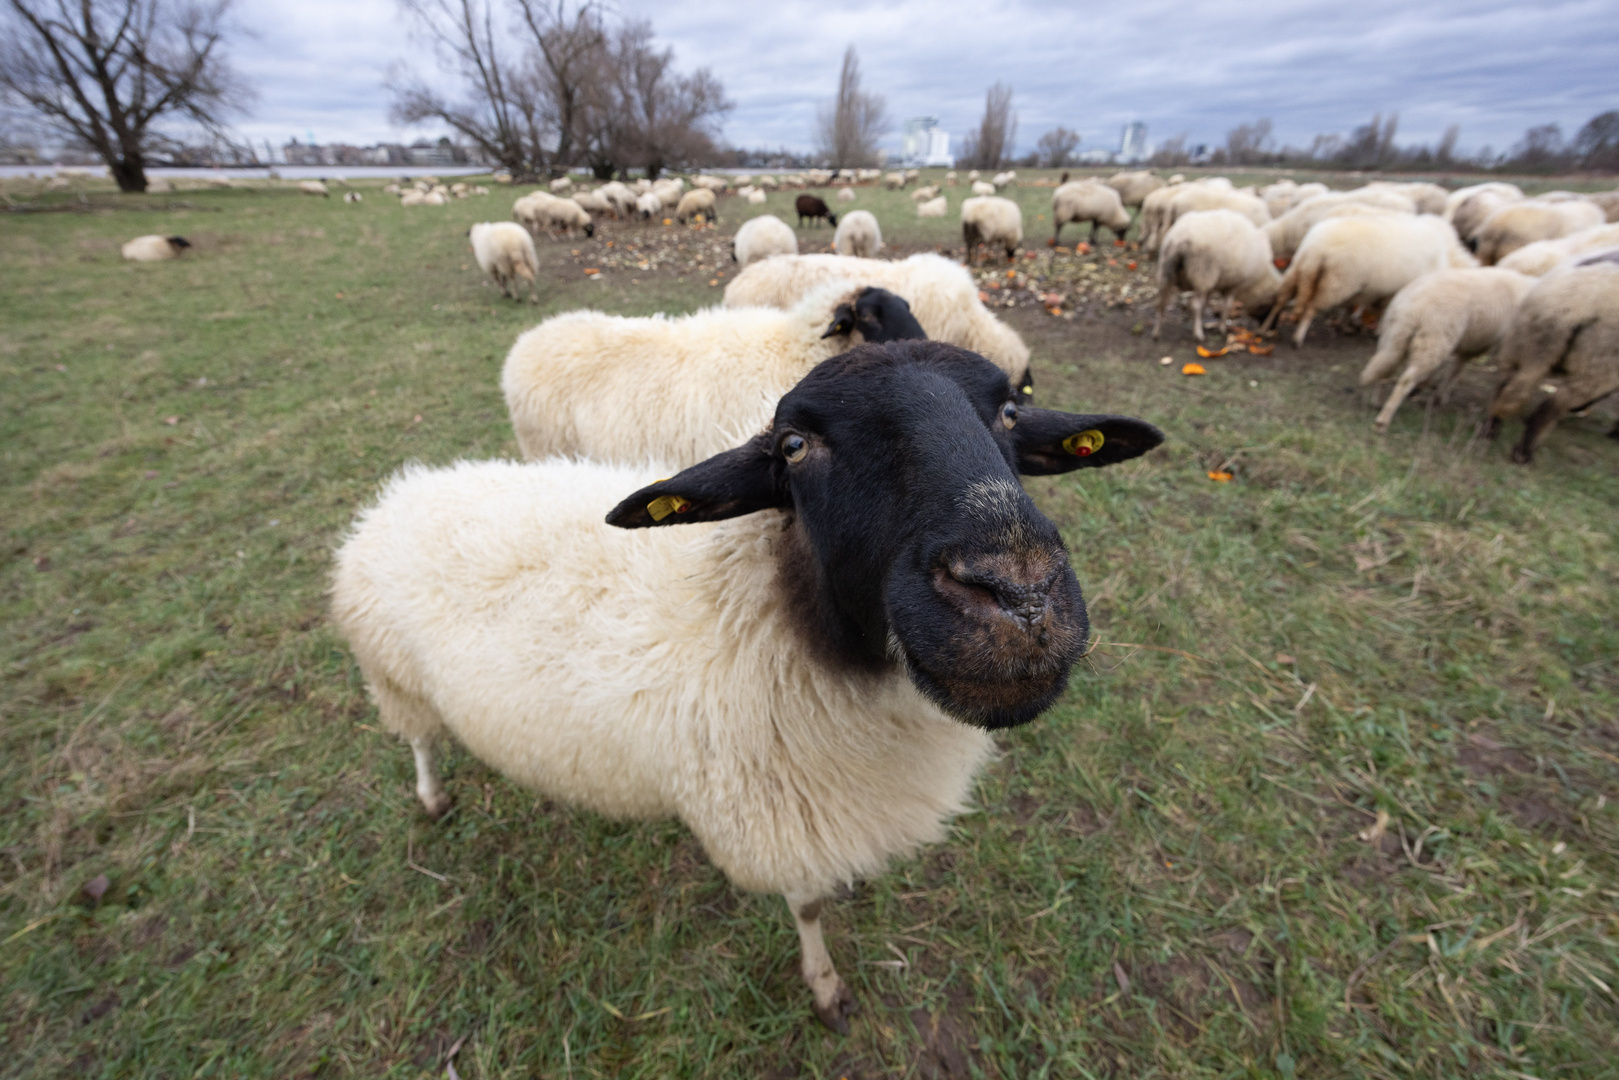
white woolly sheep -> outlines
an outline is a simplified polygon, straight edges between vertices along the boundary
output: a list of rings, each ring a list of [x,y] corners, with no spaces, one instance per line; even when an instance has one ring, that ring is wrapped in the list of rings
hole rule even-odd
[[[615,819],[678,817],[736,887],[785,895],[800,934],[801,970],[822,1023],[844,1032],[855,1005],[824,944],[821,903],[841,884],[879,874],[890,860],[943,837],[945,822],[967,804],[975,774],[995,753],[990,730],[1032,721],[1060,695],[1089,633],[1084,604],[1059,533],[1018,484],[1018,472],[1055,473],[1131,459],[1159,444],[1162,434],[1136,419],[1019,409],[981,358],[935,342],[865,347],[814,372],[779,403],[770,430],[666,480],[652,467],[558,460],[405,467],[361,515],[333,561],[332,610],[386,729],[411,742],[421,803],[437,816],[450,804],[434,762],[434,741],[446,733],[518,785]],[[869,462],[916,461],[901,485]],[[1063,447],[1083,435],[1100,449],[1083,457]]]
[[[948,200],[946,196],[940,195],[935,198],[919,204],[916,209],[919,218],[935,217],[940,218],[946,217],[948,213]]]
[[[574,182],[572,178],[568,176],[563,176],[550,180],[549,187],[550,192],[559,196],[564,196],[569,193],[574,186]]]
[[[1404,182],[1374,181],[1364,186],[1369,189],[1389,191],[1410,199],[1417,213],[1424,214],[1443,215],[1450,194],[1445,188],[1430,182]]]
[[[715,194],[722,193],[728,189],[728,181],[721,177],[704,175],[700,175],[693,178],[692,183],[695,189],[702,190],[707,190]]]
[[[1405,365],[1374,423],[1378,431],[1386,431],[1400,405],[1417,387],[1436,382],[1440,401],[1444,401],[1455,378],[1465,361],[1497,347],[1515,310],[1534,283],[1532,278],[1501,268],[1443,269],[1422,275],[1400,290],[1390,303],[1380,323],[1378,348],[1361,373],[1360,382],[1363,386],[1390,379],[1403,361]]]
[[[1015,180],[1016,176],[1015,171],[1003,171],[995,176],[992,180],[993,185],[998,189],[1011,183]]]
[[[1462,245],[1449,223],[1434,215],[1376,214],[1366,216],[1333,217],[1320,222],[1307,233],[1287,271],[1265,326],[1273,326],[1290,301],[1295,303],[1299,321],[1293,344],[1301,347],[1316,311],[1351,302],[1364,306],[1387,299],[1425,272],[1478,265]]]
[[[1558,239],[1605,223],[1602,208],[1586,199],[1549,202],[1533,199],[1502,206],[1488,216],[1476,233],[1476,252],[1481,263],[1491,265],[1520,248],[1534,241]]]
[[[997,319],[980,300],[978,287],[970,272],[960,264],[935,253],[923,253],[898,261],[857,259],[833,254],[815,254],[769,259],[747,267],[725,288],[724,303],[727,308],[766,306],[784,310],[794,308],[817,289],[830,282],[843,281],[885,289],[906,300],[916,318],[930,339],[948,342],[983,355],[1006,371],[1013,384],[1028,393],[1032,383],[1029,372],[1029,349],[1014,329]]]
[[[1283,260],[1291,259],[1306,235],[1315,224],[1334,216],[1342,208],[1347,206],[1397,214],[1415,215],[1415,204],[1406,196],[1386,190],[1362,188],[1347,192],[1335,192],[1318,196],[1298,203],[1280,218],[1266,225],[1265,230],[1275,258]]]
[[[1116,191],[1125,206],[1140,208],[1145,198],[1152,192],[1165,186],[1164,180],[1147,170],[1136,171],[1121,171],[1108,179],[1105,185]]]
[[[845,186],[839,189],[836,196],[837,200],[841,202],[851,202],[856,200],[856,194],[852,187]]]
[[[790,311],[767,308],[712,308],[681,317],[624,317],[580,310],[551,317],[519,337],[504,362],[501,384],[521,453],[528,459],[560,455],[633,463],[651,460],[682,468],[744,441],[767,423],[778,399],[817,364],[863,340],[925,336],[901,297],[835,280],[818,288]],[[857,308],[868,318],[856,320]]]
[[[350,191],[344,193],[343,200],[346,203],[358,203],[363,201],[363,197],[361,193],[354,191]]]
[[[777,255],[795,255],[799,252],[796,235],[792,228],[774,215],[766,214],[748,220],[738,230],[733,241],[733,260],[745,267],[756,261]]]
[[[903,172],[890,172],[883,177],[883,182],[885,186],[892,190],[897,190],[903,188],[907,182]]]
[[[924,202],[936,197],[939,193],[941,189],[938,185],[926,185],[918,188],[910,193],[910,198],[915,202]]]
[[[977,182],[980,178],[980,173],[978,169],[969,170],[968,177],[969,182]]]
[[[1586,197],[1602,209],[1607,223],[1614,223],[1619,222],[1619,190],[1614,191],[1591,193]]]
[[[745,196],[746,200],[749,205],[763,205],[767,202],[768,196],[763,190],[755,190],[750,192]]]
[[[1107,226],[1121,241],[1130,227],[1131,219],[1119,193],[1114,187],[1092,180],[1066,182],[1055,190],[1052,201],[1052,212],[1054,227],[1052,246],[1059,244],[1062,230],[1067,223],[1091,223],[1090,240],[1094,244],[1099,226]]]
[[[1475,246],[1478,232],[1487,218],[1498,209],[1524,200],[1523,193],[1515,185],[1493,182],[1464,188],[1452,193],[1447,202],[1445,217],[1450,221],[1464,243]]]
[[[638,214],[643,220],[652,218],[654,216],[662,216],[663,204],[659,196],[653,192],[649,191],[637,196],[637,206]]]
[[[976,180],[971,183],[970,188],[974,196],[980,197],[993,196],[997,190],[993,184],[985,181]]]
[[[476,259],[481,269],[499,284],[505,297],[517,299],[518,282],[526,281],[530,287],[532,301],[538,303],[537,283],[538,261],[532,235],[522,226],[512,222],[476,223],[469,228],[468,236]]]
[[[1497,266],[1534,277],[1542,277],[1563,265],[1577,262],[1580,255],[1614,246],[1619,245],[1619,223],[1602,225],[1580,231],[1558,239],[1537,241],[1523,246],[1497,262]]]
[[[998,246],[1004,248],[1008,261],[1013,261],[1023,238],[1021,209],[1017,203],[1009,199],[993,196],[981,196],[964,200],[961,209],[961,218],[967,262],[972,262],[977,246],[981,243],[990,248]]]
[[[574,192],[569,198],[589,213],[596,215],[611,215],[615,212],[612,204],[594,192]]]
[[[1162,200],[1149,200],[1152,209],[1149,214],[1149,202],[1143,203],[1141,245],[1147,251],[1156,253],[1168,231],[1179,217],[1190,212],[1227,209],[1241,214],[1261,228],[1270,221],[1264,202],[1256,194],[1235,191],[1224,178],[1216,177],[1174,188],[1161,189],[1172,192]]]
[[[834,246],[840,255],[864,258],[872,258],[884,248],[878,219],[870,211],[856,210],[848,213],[838,222],[833,241]]]
[[[191,245],[184,237],[154,235],[141,236],[125,243],[121,248],[121,255],[125,260],[144,262],[162,261],[179,258]]]
[[[1525,421],[1523,436],[1512,452],[1514,462],[1529,464],[1537,447],[1562,416],[1585,408],[1619,390],[1619,263],[1601,261],[1551,275],[1537,282],[1517,308],[1498,355],[1506,375],[1491,406],[1486,431],[1493,439],[1503,421],[1524,415],[1550,376],[1561,376],[1561,381]],[[1619,439],[1618,423],[1608,434]]]
[[[595,195],[609,204],[615,217],[621,220],[630,220],[638,213],[637,202],[638,196],[626,185],[618,181],[611,181],[596,190]]]
[[[698,188],[684,194],[677,206],[675,217],[677,221],[684,223],[701,214],[709,221],[719,220],[715,209],[716,199],[713,190],[706,188]]]
[[[318,180],[305,180],[299,182],[297,186],[299,191],[306,195],[328,198],[330,194],[326,185]]]
[[[1250,314],[1265,315],[1276,297],[1282,277],[1274,267],[1266,235],[1245,216],[1229,209],[1185,213],[1170,227],[1161,246],[1157,275],[1159,293],[1152,337],[1157,341],[1167,303],[1182,290],[1192,291],[1191,315],[1194,338],[1204,341],[1203,311],[1212,294],[1223,294],[1221,331],[1228,329],[1232,299],[1241,302]]]
[[[920,171],[915,168],[911,168],[904,171],[905,178],[907,183],[916,181],[920,175]]]

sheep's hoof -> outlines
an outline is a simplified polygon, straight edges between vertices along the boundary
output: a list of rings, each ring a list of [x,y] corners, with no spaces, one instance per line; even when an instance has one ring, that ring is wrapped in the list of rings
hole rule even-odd
[[[1515,446],[1511,452],[1511,459],[1515,464],[1526,465],[1532,464],[1533,451],[1521,444]]]
[[[432,796],[419,796],[426,814],[433,820],[437,820],[443,817],[451,807],[453,800],[448,792],[440,791]]]
[[[838,979],[830,1000],[824,1004],[817,1000],[815,1010],[817,1016],[824,1026],[841,1035],[847,1036],[850,1032],[850,1026],[848,1018],[858,1012],[858,1004],[841,979]]]

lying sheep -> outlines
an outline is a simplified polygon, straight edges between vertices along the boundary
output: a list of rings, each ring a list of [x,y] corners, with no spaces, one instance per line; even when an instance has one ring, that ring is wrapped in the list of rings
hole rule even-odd
[[[1117,192],[1123,205],[1127,207],[1140,208],[1146,197],[1154,191],[1166,186],[1164,181],[1149,170],[1122,171],[1109,178],[1105,183],[1110,188]]]
[[[883,247],[880,225],[871,211],[856,210],[850,212],[837,224],[833,242],[835,248],[840,255],[872,259]]]
[[[853,188],[845,186],[839,189],[836,196],[837,200],[841,202],[851,202],[856,200],[856,194]]]
[[[777,255],[795,255],[799,252],[796,236],[792,228],[773,215],[766,214],[751,219],[743,224],[736,233],[733,244],[733,260],[744,267],[756,261]]]
[[[1498,261],[1497,266],[1534,277],[1542,277],[1565,263],[1576,261],[1578,256],[1619,244],[1619,224],[1606,224],[1580,231],[1558,239],[1537,241],[1524,245]]]
[[[125,243],[121,248],[121,255],[125,260],[144,262],[162,261],[179,258],[192,245],[183,236],[164,236],[155,234],[141,236]]]
[[[1184,289],[1192,292],[1191,314],[1194,338],[1204,342],[1203,309],[1213,294],[1223,294],[1221,333],[1228,329],[1232,300],[1240,301],[1247,312],[1258,318],[1265,317],[1277,294],[1282,276],[1275,269],[1266,235],[1247,218],[1233,210],[1220,210],[1190,212],[1178,219],[1165,236],[1158,264],[1158,302],[1152,337],[1158,340],[1164,313],[1170,299]]]
[[[707,221],[717,221],[716,198],[713,188],[704,186],[685,193],[677,205],[675,216],[677,222],[686,223],[701,214]]]
[[[361,515],[334,560],[331,607],[385,728],[412,743],[420,802],[437,816],[450,804],[434,763],[434,741],[446,733],[516,784],[614,818],[678,817],[735,886],[784,895],[799,932],[802,971],[821,1022],[844,1033],[856,1005],[827,952],[820,914],[833,890],[945,836],[945,822],[968,802],[976,773],[995,754],[991,731],[1032,721],[1059,698],[1090,634],[1083,600],[1058,528],[1035,507],[1017,477],[1116,464],[1150,451],[1163,434],[1140,420],[1019,408],[1003,376],[980,358],[937,342],[867,346],[815,369],[775,406],[770,429],[665,481],[655,467],[561,460],[405,467]],[[884,463],[912,462],[901,485]]]
[[[798,226],[803,228],[807,219],[811,224],[820,219],[825,219],[832,227],[837,225],[837,215],[833,214],[825,202],[818,196],[805,194],[797,197],[795,201],[795,208],[798,218]]]
[[[1015,171],[1004,171],[994,176],[991,182],[998,189],[1012,183],[1016,177]]]
[[[306,195],[330,198],[330,193],[326,185],[318,180],[305,180],[299,182],[297,186],[299,191]]]
[[[830,282],[847,281],[888,290],[907,301],[913,314],[930,338],[949,342],[985,356],[1002,368],[1025,395],[1032,393],[1028,348],[1016,331],[995,317],[980,300],[977,284],[965,266],[936,254],[925,252],[900,261],[868,260],[828,254],[775,258],[748,266],[725,289],[724,303],[727,308],[762,306],[791,310],[812,293]]]
[[[814,366],[859,341],[883,341],[926,336],[902,298],[886,291],[835,281],[819,288],[788,312],[769,308],[715,308],[680,317],[624,317],[577,310],[547,319],[518,338],[504,363],[501,384],[519,446],[524,458],[566,455],[629,463],[653,460],[682,468],[747,439],[768,421],[776,401]]]
[[[1552,376],[1562,376],[1561,384],[1527,417],[1521,439],[1512,452],[1513,461],[1529,465],[1539,444],[1563,416],[1586,408],[1619,389],[1619,263],[1600,261],[1547,277],[1535,284],[1517,309],[1498,355],[1507,373],[1490,409],[1485,433],[1493,440],[1503,421],[1524,415],[1541,392],[1540,387]],[[1619,439],[1618,423],[1609,434]]]
[[[1009,261],[1013,261],[1023,238],[1021,209],[1015,201],[1001,197],[981,196],[964,200],[961,209],[961,218],[967,262],[972,262],[977,246],[981,243],[989,247],[1003,247]]]
[[[524,227],[513,222],[476,223],[469,228],[468,235],[476,259],[481,269],[500,285],[503,295],[511,299],[517,299],[517,282],[526,281],[530,288],[532,302],[538,303],[537,287],[538,261],[532,237]]]
[[[1535,282],[1522,274],[1497,268],[1442,269],[1419,277],[1395,294],[1380,324],[1378,348],[1359,377],[1362,387],[1390,379],[1403,361],[1405,365],[1374,423],[1379,432],[1386,431],[1401,403],[1419,386],[1436,382],[1441,400],[1447,398],[1449,389],[1465,361],[1497,347],[1516,308]]]
[[[363,197],[361,193],[353,191],[349,191],[344,194],[343,199],[344,203],[358,203],[363,201]]]
[[[941,195],[935,198],[922,203],[917,206],[917,213],[919,218],[935,217],[940,218],[946,217],[948,213],[948,201],[946,196]]]
[[[1080,180],[1063,184],[1054,191],[1052,203],[1054,230],[1051,246],[1059,244],[1062,230],[1067,223],[1091,223],[1090,242],[1095,243],[1098,227],[1106,225],[1121,241],[1131,225],[1131,220],[1120,195],[1113,187],[1091,180]]]
[[[402,207],[423,206],[441,206],[447,202],[441,194],[434,192],[423,192],[416,190],[405,191],[399,202]]]
[[[1269,329],[1291,300],[1296,306],[1298,325],[1293,341],[1301,347],[1316,311],[1351,302],[1364,305],[1388,299],[1425,272],[1478,265],[1461,244],[1449,223],[1433,215],[1375,214],[1367,216],[1334,217],[1320,222],[1309,231],[1285,275],[1264,328]]]
[[[1558,239],[1605,223],[1601,207],[1585,199],[1547,202],[1536,199],[1514,203],[1498,208],[1487,217],[1476,233],[1476,252],[1481,263],[1491,265],[1520,248],[1534,241]]]
[[[971,183],[970,189],[974,196],[991,196],[995,195],[997,190],[995,186],[991,183],[974,179]]]
[[[1334,192],[1300,202],[1280,218],[1264,226],[1275,257],[1284,261],[1292,258],[1308,232],[1318,223],[1339,214],[1347,206],[1352,214],[1369,211],[1415,215],[1415,204],[1406,196],[1385,190],[1364,188],[1348,192]]]

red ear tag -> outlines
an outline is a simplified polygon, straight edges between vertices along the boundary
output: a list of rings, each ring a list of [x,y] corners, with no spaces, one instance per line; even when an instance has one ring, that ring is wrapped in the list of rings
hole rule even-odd
[[[1076,456],[1088,456],[1104,444],[1104,436],[1099,430],[1091,429],[1074,434],[1065,439],[1062,445],[1070,453]]]

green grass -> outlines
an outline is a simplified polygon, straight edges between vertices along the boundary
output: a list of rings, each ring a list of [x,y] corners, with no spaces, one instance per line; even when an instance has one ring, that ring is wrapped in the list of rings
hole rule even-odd
[[[89,200],[154,211],[16,214],[0,219],[0,623],[0,1071],[17,1076],[441,1076],[452,1043],[461,1077],[1619,1076],[1619,553],[1612,530],[1619,475],[1605,415],[1564,422],[1528,470],[1471,439],[1484,373],[1447,409],[1409,405],[1381,440],[1352,381],[1371,341],[1325,334],[1304,353],[1215,361],[1198,381],[1153,361],[1191,356],[1183,320],[1159,346],[1129,332],[1140,315],[1095,303],[1070,322],[1026,306],[1005,313],[1032,343],[1041,403],[1143,415],[1170,434],[1165,448],[1120,470],[1029,483],[1068,539],[1101,643],[1053,713],[1011,733],[949,839],[830,907],[829,944],[864,1008],[847,1040],[818,1029],[796,970],[796,937],[780,899],[736,893],[677,823],[615,823],[539,801],[459,751],[447,763],[455,811],[437,824],[417,812],[409,753],[381,731],[324,608],[329,556],[355,512],[400,463],[515,454],[496,379],[512,337],[545,314],[587,304],[632,313],[687,310],[718,299],[725,235],[754,209],[728,199],[713,233],[605,226],[595,240],[544,246],[541,307],[507,303],[468,266],[465,226],[506,216],[510,194],[406,212],[373,192],[357,207],[267,189]],[[898,252],[959,242],[954,218],[917,223],[906,194],[860,190]],[[177,264],[124,265],[117,244],[157,231],[187,234],[197,248]],[[681,266],[637,275],[623,254],[648,235],[687,245]],[[1034,241],[1050,189],[1017,189]],[[110,884],[97,904],[82,889],[99,874]],[[1204,476],[1237,455],[1229,485]],[[763,208],[792,220],[788,192]]]

